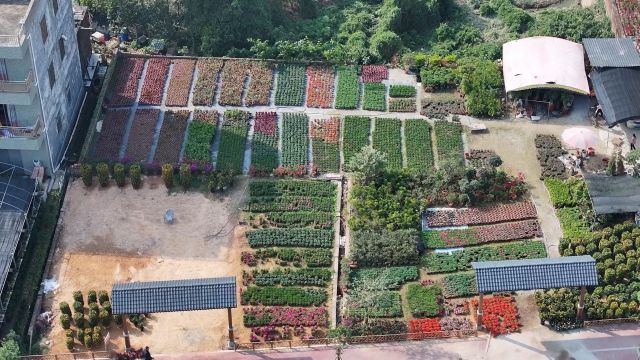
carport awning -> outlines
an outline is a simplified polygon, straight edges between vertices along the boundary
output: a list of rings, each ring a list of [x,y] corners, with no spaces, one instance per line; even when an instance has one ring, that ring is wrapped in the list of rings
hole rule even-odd
[[[612,127],[619,123],[640,118],[640,85],[640,69],[632,68],[612,68],[603,70],[596,70],[591,73],[591,79],[597,99],[603,110],[605,118],[610,127]]]
[[[640,180],[631,176],[610,176],[584,173],[584,178],[589,191],[589,195],[591,199],[594,212],[598,215],[602,214],[633,213],[640,211]]]

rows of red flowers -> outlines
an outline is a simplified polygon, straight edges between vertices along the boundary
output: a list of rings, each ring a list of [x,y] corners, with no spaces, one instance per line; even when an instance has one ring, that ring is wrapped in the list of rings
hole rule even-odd
[[[384,65],[362,65],[362,82],[380,82],[388,78],[388,68]]]
[[[312,139],[317,139],[325,141],[331,143],[338,143],[339,137],[340,117],[333,117],[328,119],[316,119],[312,120],[311,128],[310,133]]]
[[[273,68],[271,64],[267,63],[257,63],[252,65],[250,69],[251,77],[248,87],[245,99],[245,106],[269,105],[270,101],[270,97],[273,81]]]
[[[427,216],[427,220],[429,227],[455,226],[485,224],[537,218],[537,213],[534,204],[529,201],[523,201],[509,204],[499,204],[491,207],[483,208],[465,208],[450,210],[442,210],[428,211]]]
[[[148,62],[146,73],[141,92],[140,101],[139,99],[140,104],[156,105],[160,105],[168,72],[169,71],[170,59],[151,58]]]
[[[495,336],[519,331],[521,325],[519,321],[518,309],[513,298],[509,295],[496,295],[496,296],[485,298],[483,301],[483,318],[482,323],[490,332],[492,336]],[[473,305],[477,310],[479,300],[475,299],[471,301]]]
[[[179,111],[169,111],[165,113],[157,144],[154,160],[161,164],[169,163],[173,164],[179,162],[180,152],[184,137],[184,133],[187,127],[189,112],[190,111],[183,110]]]
[[[471,227],[466,229],[446,230],[439,231],[435,230],[425,232],[425,237],[427,241],[427,247],[439,248],[444,247],[446,248],[473,245],[499,241],[507,241],[542,237],[542,231],[538,222],[535,218],[527,220]],[[437,236],[437,240],[432,238]]]
[[[276,112],[256,112],[255,117],[254,131],[260,133],[268,135],[275,136],[277,132],[277,124],[278,118]]]
[[[135,101],[137,92],[138,83],[143,70],[145,59],[141,58],[135,58],[125,57],[118,60],[118,67],[116,70],[116,77],[113,83],[113,94],[109,102],[109,106],[115,107],[132,105]]]
[[[308,86],[307,91],[307,106],[315,108],[331,108],[333,104],[334,78],[334,72],[333,67],[317,65],[310,65],[307,69]]]
[[[125,110],[115,110],[107,111],[102,123],[101,132],[95,147],[95,159],[105,161],[117,161],[119,158],[119,151],[122,144],[124,134],[129,116],[129,109]]]
[[[125,154],[125,158],[129,161],[146,161],[152,146],[153,138],[160,111],[156,109],[140,109],[136,111],[132,126],[129,134]]]
[[[229,105],[232,106],[242,106],[242,96],[244,85],[250,65],[247,61],[239,60],[226,60],[221,76],[219,104],[225,106]]]
[[[267,325],[276,326],[288,325],[291,326],[321,326],[326,327],[328,324],[328,316],[326,307],[312,307],[310,308],[304,307],[273,306],[275,307],[247,307],[243,308],[244,315],[243,318],[244,325],[248,327],[263,326]]]
[[[167,97],[165,102],[166,106],[186,106],[188,102],[189,93],[191,86],[195,64],[195,60],[175,60],[172,69],[171,76],[167,93]]]
[[[197,60],[197,76],[192,101],[194,105],[200,105],[209,106],[213,105],[214,98],[216,87],[216,83],[218,75],[224,64],[223,60],[207,58]]]

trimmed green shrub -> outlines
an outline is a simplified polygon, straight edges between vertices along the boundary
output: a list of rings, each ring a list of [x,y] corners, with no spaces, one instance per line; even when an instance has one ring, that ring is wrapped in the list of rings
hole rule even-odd
[[[83,313],[79,312],[75,312],[73,315],[73,320],[76,325],[78,328],[82,328],[84,325],[84,317]]]
[[[84,339],[85,334],[85,330],[82,328],[78,328],[78,329],[76,333],[77,339],[82,342]]]
[[[72,337],[66,336],[65,341],[66,346],[69,351],[73,350],[74,346],[74,338]]]
[[[89,304],[96,303],[97,303],[97,294],[95,290],[89,290],[87,297],[87,301]]]
[[[73,298],[74,302],[79,302],[84,305],[84,301],[83,296],[81,291],[77,290],[73,292]]]
[[[63,329],[69,329],[71,325],[71,319],[69,315],[65,313],[64,313],[60,315],[60,319]]]
[[[97,312],[94,310],[90,310],[88,314],[88,323],[90,326],[94,326],[97,325],[98,321],[98,312]]]
[[[103,309],[107,310],[110,314],[112,310],[112,306],[110,301],[104,301],[102,304]]]
[[[123,319],[122,315],[118,314],[116,314],[112,316],[113,320],[116,325],[121,326],[123,323]]]
[[[69,304],[66,302],[60,302],[59,304],[59,308],[61,312],[61,313],[69,315],[70,318],[72,314],[71,311]]]
[[[166,187],[169,189],[169,188],[173,187],[173,182],[174,170],[173,165],[169,164],[164,164],[161,169],[162,173],[162,178]]]
[[[139,164],[134,164],[129,167],[129,173],[131,184],[134,189],[138,189],[141,187],[142,181],[141,168]]]
[[[191,170],[189,164],[184,163],[186,164],[181,164],[179,172],[180,174],[180,183],[184,190],[188,189],[191,186],[192,178]]]
[[[77,312],[82,313],[84,312],[84,308],[83,303],[79,301],[75,301],[73,304],[74,311]]]
[[[93,343],[91,335],[86,334],[84,338],[84,344],[87,349],[90,349],[93,345]]]
[[[107,327],[110,325],[111,321],[112,320],[108,310],[104,309],[102,309],[101,311],[100,309],[99,316],[100,322],[103,326]]]
[[[119,163],[115,164],[113,168],[114,174],[114,178],[118,187],[124,187],[125,183],[125,169],[124,165],[123,165]]]
[[[88,187],[92,185],[93,176],[93,172],[92,165],[87,163],[84,163],[80,165],[80,172],[82,180],[84,184],[84,185]]]
[[[109,167],[107,163],[99,163],[96,167],[96,171],[98,179],[100,186],[104,187],[108,186],[109,182]]]
[[[110,300],[108,292],[105,290],[100,290],[98,293],[98,300],[100,305],[104,307],[104,303],[109,301]]]

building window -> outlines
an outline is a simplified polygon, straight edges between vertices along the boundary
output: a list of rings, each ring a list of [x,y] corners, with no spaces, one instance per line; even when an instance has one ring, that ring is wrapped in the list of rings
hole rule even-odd
[[[55,75],[55,71],[53,62],[51,62],[49,67],[48,70],[48,74],[50,86],[51,89],[53,89],[56,79]]]
[[[43,15],[43,16],[40,22],[40,27],[43,43],[46,43],[48,36],[48,28],[46,19],[46,15]]]
[[[67,85],[66,90],[66,98],[68,106],[72,105],[71,104],[72,99],[71,90],[69,85]]]
[[[52,0],[52,4],[54,13],[54,15],[57,15],[59,5],[57,0]]]
[[[58,114],[56,118],[56,127],[57,131],[59,134],[62,133],[63,129],[63,125],[62,118],[60,114]]]
[[[64,60],[66,54],[65,51],[65,42],[63,38],[61,37],[58,42],[59,49],[60,53],[61,60]]]

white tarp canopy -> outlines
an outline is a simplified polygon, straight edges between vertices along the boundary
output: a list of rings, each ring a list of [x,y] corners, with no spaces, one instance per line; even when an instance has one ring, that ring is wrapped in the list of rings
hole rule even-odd
[[[511,41],[503,44],[503,73],[506,92],[543,88],[566,90],[586,95],[590,93],[585,69],[583,45],[559,38],[538,36]]]

